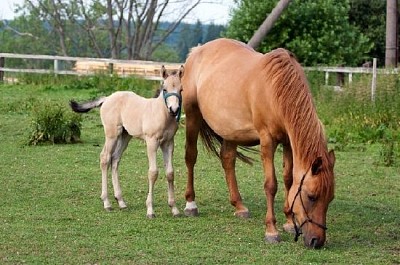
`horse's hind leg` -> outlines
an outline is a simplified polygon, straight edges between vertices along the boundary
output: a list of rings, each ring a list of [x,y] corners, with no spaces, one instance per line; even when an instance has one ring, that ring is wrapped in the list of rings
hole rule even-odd
[[[102,174],[102,187],[101,198],[103,202],[104,209],[108,211],[112,210],[111,204],[108,197],[107,180],[108,168],[111,162],[111,155],[115,148],[115,147],[117,140],[116,138],[108,137],[106,137],[105,143],[103,147],[102,151],[100,155],[100,166]]]
[[[290,233],[295,233],[295,231],[292,218],[292,214],[288,200],[288,194],[293,182],[293,156],[290,144],[288,144],[283,146],[283,174],[285,190],[284,212],[286,216],[286,222],[283,226],[284,230]]]
[[[128,131],[123,130],[121,134],[119,135],[115,149],[113,153],[112,154],[111,162],[112,172],[112,182],[114,190],[114,196],[118,203],[120,209],[124,209],[127,207],[122,197],[122,190],[120,186],[118,168],[121,157],[123,153],[126,149],[131,138],[131,136],[126,132]]]
[[[161,147],[163,154],[164,164],[165,166],[166,176],[168,184],[168,205],[171,207],[173,216],[179,216],[179,211],[176,205],[174,187],[174,176],[173,161],[174,141],[172,138],[171,140],[162,144]]]
[[[154,218],[155,216],[154,210],[153,207],[153,197],[154,185],[158,177],[158,171],[156,161],[157,163],[157,150],[159,145],[157,139],[149,138],[146,139],[147,148],[147,152],[149,164],[148,175],[148,186],[149,184],[147,199],[146,198],[147,216],[149,218]]]
[[[222,165],[225,172],[225,176],[227,184],[230,194],[230,201],[232,205],[236,208],[235,215],[239,217],[248,218],[249,216],[249,212],[247,208],[243,205],[241,196],[238,188],[235,171],[235,166],[237,151],[237,145],[231,142],[224,140],[222,144],[220,153]]]

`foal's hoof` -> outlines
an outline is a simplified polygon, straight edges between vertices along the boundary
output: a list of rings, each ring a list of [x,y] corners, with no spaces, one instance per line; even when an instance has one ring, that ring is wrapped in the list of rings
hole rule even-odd
[[[281,240],[279,235],[266,235],[264,240],[268,243],[275,244],[280,242]]]
[[[106,207],[103,209],[107,212],[111,212],[113,209],[111,206],[110,207]]]
[[[234,213],[234,217],[235,216],[239,218],[247,219],[250,218],[250,212],[248,211],[238,211]]]
[[[286,222],[283,226],[283,229],[287,232],[294,235],[296,234],[296,232],[293,224],[287,223]]]
[[[195,217],[199,216],[199,213],[197,208],[192,208],[194,209],[184,209],[184,212],[185,216],[190,217]]]
[[[154,219],[156,217],[155,214],[148,214],[145,216],[149,219]]]

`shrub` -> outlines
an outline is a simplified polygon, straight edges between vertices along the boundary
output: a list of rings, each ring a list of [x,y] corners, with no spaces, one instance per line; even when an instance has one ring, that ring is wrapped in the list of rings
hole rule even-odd
[[[81,124],[82,117],[77,114],[67,110],[67,109],[60,104],[43,103],[40,105],[33,109],[32,130],[28,142],[29,145],[36,145],[42,143],[50,143],[54,144],[67,143],[74,143],[80,141]]]

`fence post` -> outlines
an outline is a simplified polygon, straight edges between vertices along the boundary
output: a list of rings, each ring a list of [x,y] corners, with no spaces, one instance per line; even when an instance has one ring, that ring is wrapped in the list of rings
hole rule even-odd
[[[54,72],[57,77],[57,74],[59,70],[59,63],[58,59],[54,59]]]
[[[374,102],[375,102],[376,86],[377,70],[377,58],[373,58],[373,69],[372,76],[371,93],[371,101]]]
[[[4,57],[0,57],[0,66],[2,69],[5,65],[5,59]],[[0,82],[4,82],[4,71],[0,70]]]

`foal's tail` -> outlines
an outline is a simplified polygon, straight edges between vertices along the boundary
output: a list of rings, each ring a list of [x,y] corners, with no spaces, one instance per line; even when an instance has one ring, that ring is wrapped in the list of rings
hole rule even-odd
[[[203,120],[202,124],[200,128],[200,136],[205,146],[208,151],[214,154],[220,159],[221,159],[220,153],[219,152],[217,148],[219,147],[220,150],[223,140],[223,138],[219,135],[214,132],[204,120]],[[254,159],[248,156],[247,156],[240,152],[237,152],[237,158],[245,163],[252,165],[254,161]],[[249,147],[239,146],[240,149],[251,152],[256,153],[257,153],[257,151]]]
[[[107,97],[100,97],[100,98],[90,101],[82,103],[79,103],[73,100],[70,101],[70,106],[74,112],[83,113],[85,113],[89,111],[94,108],[99,107],[102,105],[106,98]]]

